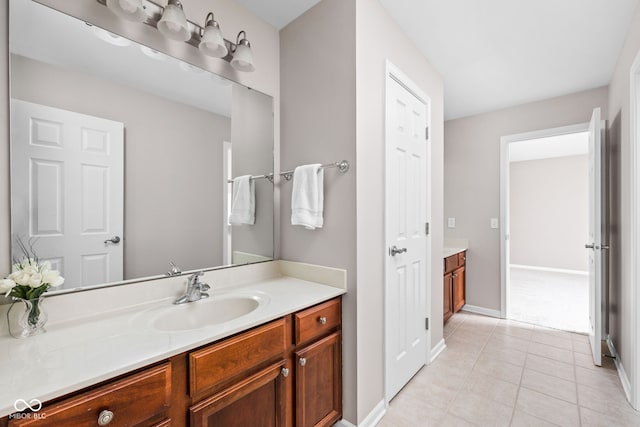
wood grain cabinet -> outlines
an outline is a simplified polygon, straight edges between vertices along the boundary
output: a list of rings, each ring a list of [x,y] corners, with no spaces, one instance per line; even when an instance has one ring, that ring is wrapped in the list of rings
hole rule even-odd
[[[448,257],[444,259],[443,300],[443,319],[445,323],[453,314],[457,312],[465,305],[466,297],[466,250]]]
[[[296,427],[331,426],[340,419],[342,414],[341,347],[341,299],[335,299],[295,314],[296,340],[297,347],[294,353],[295,365],[295,411]]]
[[[195,405],[190,408],[190,426],[194,427],[213,426],[238,427],[256,426],[269,427],[286,426],[286,385],[283,373],[285,361],[272,365],[244,379]]]
[[[215,426],[239,427],[252,425],[269,427],[284,426],[286,417],[286,386],[285,379],[289,373],[284,369],[287,346],[287,320],[283,318],[251,330],[191,352],[189,356],[189,393],[193,402],[197,402],[189,408],[190,427]]]
[[[156,426],[169,425],[167,418],[168,410],[171,403],[171,366],[168,362],[114,381],[107,384],[50,405],[44,404],[41,411],[31,417],[14,419],[10,418],[8,423],[9,427],[26,426],[53,426],[72,426],[76,427],[89,426]]]
[[[191,351],[179,354],[160,364],[69,396],[43,406],[44,418],[28,418],[12,417],[0,419],[0,426],[18,427],[27,426],[107,426],[202,427],[206,426],[243,427],[291,427],[330,426],[342,418],[341,297],[328,301]]]

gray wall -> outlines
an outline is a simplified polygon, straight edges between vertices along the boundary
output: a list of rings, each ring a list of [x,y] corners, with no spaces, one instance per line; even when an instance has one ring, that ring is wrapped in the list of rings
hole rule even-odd
[[[272,98],[256,91],[240,87],[234,85],[232,93],[232,112],[231,131],[232,153],[232,171],[234,176],[267,174],[273,171],[273,102]],[[254,180],[255,188],[255,224],[251,226],[245,225],[232,227],[232,250],[273,258],[273,248],[274,200],[273,195],[274,185],[266,179]]]
[[[511,264],[581,271],[588,272],[588,255],[583,246],[588,240],[588,178],[589,168],[587,155],[553,158],[514,162],[510,163],[510,232]]]
[[[326,163],[347,159],[351,164],[351,169],[344,175],[333,169],[325,170],[324,203],[324,225],[322,229],[310,230],[290,225],[292,182],[281,181],[281,254],[283,259],[313,263],[347,269],[348,291],[343,300],[343,363],[344,417],[352,422],[356,422],[356,379],[360,368],[356,363],[357,350],[356,321],[356,178],[357,170],[356,157],[355,16],[355,0],[324,0],[281,30],[281,76],[282,122],[281,165],[283,170],[310,163]]]
[[[636,364],[632,359],[632,333],[634,320],[631,315],[631,289],[633,285],[630,275],[631,265],[634,261],[629,256],[631,245],[631,230],[630,207],[631,198],[630,149],[630,68],[640,49],[640,7],[636,11],[622,51],[618,59],[609,90],[608,114],[602,115],[609,119],[608,154],[610,170],[609,185],[611,201],[610,206],[610,249],[609,333],[618,353],[618,358],[630,380],[635,374]]]
[[[336,161],[344,158],[351,162],[351,169],[345,176],[329,169],[325,175],[325,228],[312,231],[290,226],[290,184],[284,184],[281,206],[282,252],[283,258],[344,268],[348,270],[348,294],[344,297],[343,318],[343,343],[344,417],[352,423],[359,424],[384,397],[384,237],[384,144],[385,62],[387,58],[406,73],[432,98],[432,222],[442,224],[443,91],[440,77],[376,0],[324,0],[281,31],[282,125],[282,169],[306,163]],[[442,319],[442,273],[439,268],[442,262],[442,229],[436,225],[432,235],[432,267],[433,293],[430,298],[433,319]],[[435,321],[432,336],[434,346],[442,339],[442,325]]]
[[[445,237],[469,239],[469,249],[467,259],[467,304],[499,311],[501,302],[500,267],[500,244],[499,229],[490,229],[490,218],[500,218],[500,138],[503,136],[588,122],[595,107],[602,107],[603,117],[607,116],[608,87],[595,89],[460,119],[445,122],[444,177],[444,218],[456,217],[456,229],[445,228]]]
[[[222,185],[213,185],[222,181],[222,141],[230,139],[230,119],[93,76],[16,55],[11,55],[11,91],[14,98],[120,122],[125,125],[124,162],[125,185],[124,192],[124,280],[128,279],[163,274],[172,260],[184,270],[222,265],[221,237],[223,216],[222,201]],[[167,203],[176,195],[186,202],[191,201],[197,205],[188,209],[181,203]]]

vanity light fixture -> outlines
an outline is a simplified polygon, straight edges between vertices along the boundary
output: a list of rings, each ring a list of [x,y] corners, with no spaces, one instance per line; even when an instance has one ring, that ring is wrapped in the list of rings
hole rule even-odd
[[[148,18],[141,0],[106,0],[106,6],[115,14],[127,20],[137,22],[143,22]]]
[[[131,44],[130,40],[112,33],[108,31],[96,26],[92,26],[95,35],[100,39],[112,45],[121,47],[125,47]]]
[[[204,27],[187,19],[180,0],[167,0],[167,5],[163,7],[157,2],[160,0],[95,0],[100,4],[106,6],[116,14],[130,20],[138,21],[144,24],[155,28],[166,37],[173,40],[182,41],[198,49],[205,55],[222,59],[231,64],[234,69],[245,72],[250,72],[255,70],[250,42],[246,38],[245,30],[239,32],[235,43],[223,37],[218,23],[211,12],[206,15]]]
[[[161,18],[157,24],[157,29],[167,38],[178,41],[188,41],[191,37],[186,18],[182,5],[179,0],[170,0],[164,10]]]
[[[246,38],[246,32],[243,30],[238,33],[235,46],[232,46],[233,58],[230,63],[236,70],[240,71],[251,72],[255,70],[250,42]]]
[[[198,47],[204,54],[212,57],[221,58],[227,56],[228,51],[218,23],[214,18],[214,13],[209,12],[205,20],[205,25],[204,29],[200,31],[200,35],[201,39]]]

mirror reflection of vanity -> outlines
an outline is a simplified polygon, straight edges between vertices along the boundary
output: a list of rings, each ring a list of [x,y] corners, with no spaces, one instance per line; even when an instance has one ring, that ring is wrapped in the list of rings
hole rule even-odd
[[[31,244],[36,253],[64,274],[66,290],[165,275],[173,261],[183,272],[273,259],[273,184],[265,179],[255,180],[255,225],[231,226],[227,223],[231,186],[228,179],[242,175],[261,175],[273,172],[273,98],[29,0],[10,0],[12,254],[15,260],[22,257],[15,238]]]

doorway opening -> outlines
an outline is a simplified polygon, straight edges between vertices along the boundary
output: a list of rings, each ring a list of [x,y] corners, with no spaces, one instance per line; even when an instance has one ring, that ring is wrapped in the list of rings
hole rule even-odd
[[[503,138],[503,157],[503,227],[506,231],[503,259],[504,267],[503,317],[550,328],[585,333],[589,333],[589,258],[584,243],[589,241],[589,143],[588,124],[510,136]]]

